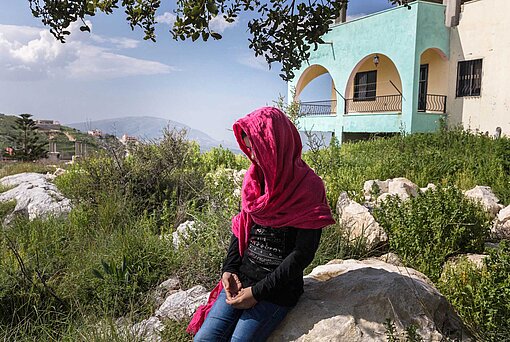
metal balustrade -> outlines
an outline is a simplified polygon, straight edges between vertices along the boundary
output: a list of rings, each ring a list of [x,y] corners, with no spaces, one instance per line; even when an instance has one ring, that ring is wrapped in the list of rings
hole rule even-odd
[[[344,114],[354,113],[373,113],[402,112],[402,95],[385,95],[361,99],[357,98],[345,99]],[[313,116],[319,116],[336,115],[337,100],[327,100],[324,101],[300,102],[299,113],[300,117]],[[419,97],[418,102],[419,111],[435,113],[446,113],[446,106],[447,96],[443,95],[427,94],[426,97]]]
[[[377,96],[368,98],[360,99],[345,99],[345,113],[368,113],[391,112],[401,112],[402,108],[402,95],[386,95],[384,96]]]
[[[336,115],[336,111],[337,101],[335,100],[329,100],[325,101],[302,102],[300,103],[299,112],[299,116],[319,116],[332,115]]]

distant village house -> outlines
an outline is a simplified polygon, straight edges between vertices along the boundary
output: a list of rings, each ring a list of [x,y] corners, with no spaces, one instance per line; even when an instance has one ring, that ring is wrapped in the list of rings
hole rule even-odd
[[[104,135],[102,131],[97,129],[93,129],[95,130],[87,131],[88,135],[95,137],[101,138]]]
[[[60,123],[59,121],[51,120],[35,120],[36,127],[40,130],[45,131],[60,130]]]
[[[125,134],[121,137],[120,142],[125,145],[126,145],[130,143],[138,143],[138,139],[137,138],[133,136],[129,136],[126,134]]]

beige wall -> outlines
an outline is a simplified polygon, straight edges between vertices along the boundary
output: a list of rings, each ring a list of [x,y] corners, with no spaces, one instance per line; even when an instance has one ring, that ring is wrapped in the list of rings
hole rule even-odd
[[[429,64],[428,77],[427,94],[440,95],[448,95],[448,82],[447,80],[448,76],[449,64],[445,57],[441,57],[440,53],[433,49],[428,49],[423,53],[421,57],[420,64]]]
[[[359,67],[360,68],[354,70],[350,76],[346,91],[346,98],[353,98],[354,78],[356,73],[368,71],[377,70],[377,77],[376,94],[377,96],[392,95],[398,95],[397,90],[391,85],[390,80],[395,84],[398,89],[402,92],[402,87],[400,77],[396,68],[392,61],[387,57],[383,55],[379,55],[379,63],[376,68],[373,62],[373,56],[368,57]]]
[[[454,125],[461,123],[466,129],[477,130],[492,134],[498,126],[502,128],[503,134],[510,136],[510,0],[474,0],[465,3],[462,7],[459,26],[451,29],[451,45],[449,69],[449,78],[447,110],[449,115],[449,123]],[[456,98],[457,65],[459,61],[479,59],[483,59],[482,73],[481,96]]]

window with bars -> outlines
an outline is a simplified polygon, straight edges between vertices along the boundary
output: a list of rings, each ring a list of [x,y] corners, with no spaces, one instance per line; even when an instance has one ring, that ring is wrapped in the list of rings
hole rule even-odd
[[[373,71],[363,72],[359,72],[355,75],[354,86],[354,97],[353,95],[355,101],[372,101],[376,99],[376,89],[377,75],[377,71]]]
[[[476,59],[478,60],[463,61],[459,61],[458,65],[457,88],[456,95],[457,97],[472,96],[480,96],[481,92],[482,68],[482,59]]]

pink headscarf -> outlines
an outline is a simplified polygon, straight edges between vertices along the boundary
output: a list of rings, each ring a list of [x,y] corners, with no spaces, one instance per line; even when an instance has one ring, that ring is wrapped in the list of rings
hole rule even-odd
[[[233,126],[234,133],[241,150],[251,159],[252,163],[245,176],[242,187],[242,211],[232,219],[232,231],[239,241],[239,250],[242,257],[248,243],[250,230],[254,223],[275,228],[287,226],[306,229],[319,229],[334,223],[329,206],[327,202],[323,182],[301,158],[302,143],[299,134],[294,125],[280,110],[270,107],[263,107],[238,120]],[[200,327],[222,288],[221,281],[211,293],[207,304],[199,307],[186,331],[195,334]],[[242,137],[242,131],[246,134],[251,144],[256,160],[254,160]],[[263,183],[265,187],[264,191],[260,190]]]

